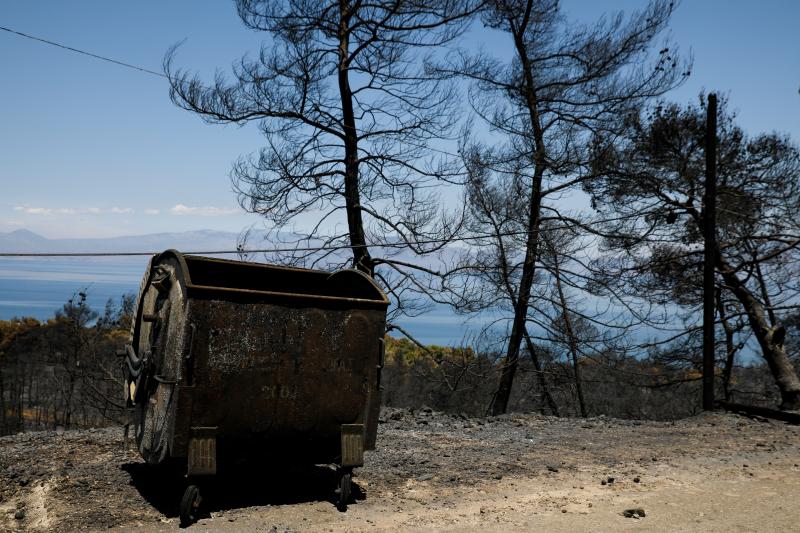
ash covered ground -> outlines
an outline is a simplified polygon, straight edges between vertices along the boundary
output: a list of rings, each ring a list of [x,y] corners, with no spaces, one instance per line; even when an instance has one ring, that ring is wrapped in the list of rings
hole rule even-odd
[[[440,531],[581,530],[790,531],[800,525],[800,426],[716,412],[674,422],[632,421],[603,418],[575,419],[519,414],[485,418],[388,408],[382,411],[377,450],[367,454],[365,467],[356,470],[356,500],[344,514],[333,506],[334,472],[326,466],[289,467],[265,461],[220,476],[203,489],[205,512],[190,531]],[[179,529],[178,506],[184,483],[180,471],[144,465],[134,450],[124,450],[121,427],[73,431],[24,433],[0,438],[0,529],[41,531],[104,530],[173,531]]]

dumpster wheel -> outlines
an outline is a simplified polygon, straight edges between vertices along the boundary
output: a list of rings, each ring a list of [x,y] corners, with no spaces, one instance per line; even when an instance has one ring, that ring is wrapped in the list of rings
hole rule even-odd
[[[340,473],[338,488],[336,489],[337,501],[337,509],[343,512],[347,510],[347,506],[350,500],[352,491],[352,472],[347,468]]]
[[[184,492],[180,506],[180,522],[183,527],[187,526],[194,522],[197,518],[200,505],[202,500],[198,486],[194,485],[189,485]]]

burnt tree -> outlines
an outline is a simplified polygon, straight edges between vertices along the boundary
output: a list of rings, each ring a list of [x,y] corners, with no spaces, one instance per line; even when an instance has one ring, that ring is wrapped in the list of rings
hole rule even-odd
[[[643,103],[677,86],[688,74],[688,66],[667,43],[657,52],[655,45],[659,35],[666,28],[674,7],[673,3],[659,0],[627,18],[620,13],[590,25],[575,24],[564,16],[557,0],[492,0],[483,11],[483,24],[503,34],[513,45],[513,57],[508,61],[463,52],[452,55],[448,64],[438,70],[473,81],[470,96],[473,111],[490,132],[490,138],[482,142],[466,139],[463,152],[470,176],[466,205],[471,208],[473,234],[489,238],[475,240],[477,245],[497,253],[490,259],[458,270],[459,278],[472,277],[474,281],[461,281],[469,287],[504,276],[511,284],[499,283],[504,297],[510,298],[509,330],[503,369],[491,408],[493,414],[505,413],[516,372],[540,256],[540,227],[546,218],[560,218],[554,199],[568,195],[586,180],[591,180],[589,140],[595,135],[615,136],[621,128],[624,116]],[[495,203],[503,212],[510,205],[509,216],[487,217],[485,208],[472,202],[486,188],[486,194],[505,197]]]
[[[271,237],[299,249],[287,259],[310,266],[343,262],[337,249],[350,249],[353,267],[379,279],[396,302],[400,302],[413,274],[426,270],[396,256],[403,252],[417,257],[440,249],[458,227],[458,216],[444,213],[436,188],[458,178],[459,163],[451,157],[429,149],[432,141],[447,138],[458,119],[453,81],[426,71],[421,57],[453,41],[465,30],[477,3],[470,0],[381,0],[369,3],[358,0],[236,0],[237,11],[246,28],[264,33],[267,40],[256,58],[243,57],[229,79],[219,73],[209,85],[175,66],[176,48],[167,53],[164,63],[173,102],[212,123],[257,124],[267,143],[263,149],[234,163],[231,178],[243,209],[262,215],[270,224]]]
[[[612,141],[596,138],[596,171],[605,176],[586,185],[599,209],[615,217],[605,229],[618,235],[604,242],[611,255],[602,268],[608,281],[615,280],[618,287],[633,296],[650,298],[654,302],[698,307],[702,285],[699,274],[703,263],[703,231],[706,214],[703,207],[706,131],[705,102],[702,94],[700,105],[661,104],[641,114],[630,116],[626,134]],[[718,118],[716,243],[712,250],[717,285],[725,300],[734,300],[750,330],[780,392],[783,409],[800,409],[800,380],[785,348],[786,330],[780,317],[796,310],[797,286],[792,282],[796,275],[800,230],[796,215],[800,200],[800,151],[788,137],[775,133],[749,136],[735,124],[734,116],[727,111],[727,101],[721,99]],[[729,353],[736,346],[726,340]]]

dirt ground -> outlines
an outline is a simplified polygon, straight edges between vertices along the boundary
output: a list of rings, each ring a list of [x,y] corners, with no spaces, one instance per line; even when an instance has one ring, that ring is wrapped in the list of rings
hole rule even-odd
[[[273,465],[251,465],[219,477],[213,485],[203,488],[206,513],[188,530],[207,531],[322,532],[477,531],[800,531],[800,426],[715,412],[676,422],[624,421],[604,418],[562,419],[523,413],[479,420],[433,412],[387,409],[382,414],[377,451],[368,453],[365,466],[356,471],[357,499],[346,512],[339,512],[331,502],[334,474],[328,467],[278,468]],[[176,512],[184,483],[179,473],[145,466],[133,451],[124,451],[121,428],[77,431],[29,433],[0,438],[0,531],[47,531],[98,530],[175,531],[180,527]]]

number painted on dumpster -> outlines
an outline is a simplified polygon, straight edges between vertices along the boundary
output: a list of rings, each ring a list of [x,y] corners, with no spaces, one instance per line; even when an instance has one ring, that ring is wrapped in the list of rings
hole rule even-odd
[[[286,400],[293,401],[297,399],[298,395],[298,389],[297,385],[270,384],[261,386],[261,391],[266,399],[281,400]]]

